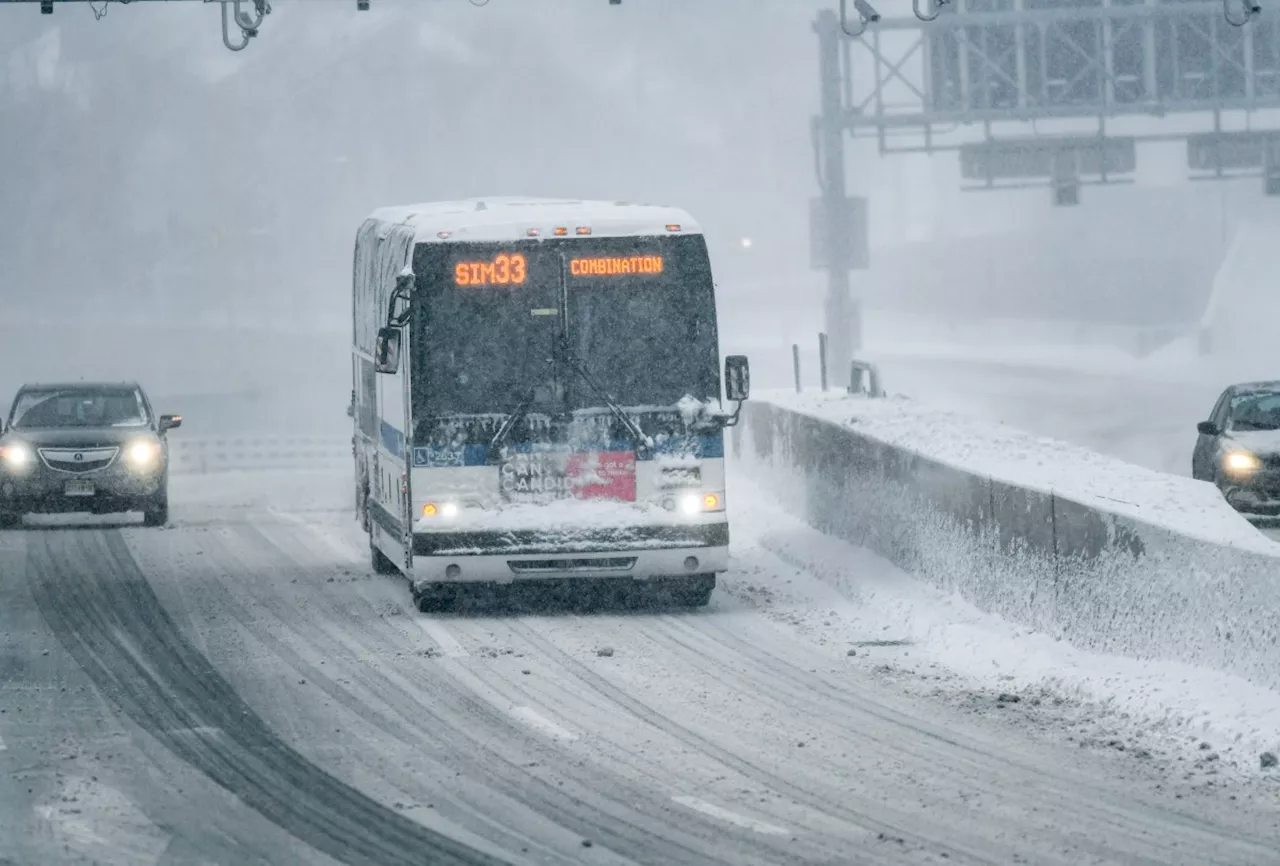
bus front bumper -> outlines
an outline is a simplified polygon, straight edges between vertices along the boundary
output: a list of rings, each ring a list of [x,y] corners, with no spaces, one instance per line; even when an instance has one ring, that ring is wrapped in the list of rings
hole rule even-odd
[[[729,536],[727,522],[703,524],[579,530],[553,528],[538,530],[491,530],[466,532],[414,533],[413,583],[417,586],[484,583],[497,584],[543,580],[619,578],[638,580],[712,574],[727,570]]]

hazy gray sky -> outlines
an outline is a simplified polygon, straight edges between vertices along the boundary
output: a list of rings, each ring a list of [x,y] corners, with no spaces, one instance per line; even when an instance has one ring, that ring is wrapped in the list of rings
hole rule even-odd
[[[237,55],[221,46],[217,6],[196,3],[113,5],[101,22],[84,5],[62,6],[50,17],[27,5],[0,9],[0,153],[9,174],[0,213],[6,298],[47,315],[51,291],[118,314],[123,306],[140,312],[252,320],[281,315],[339,326],[346,320],[353,232],[367,212],[384,204],[488,194],[562,195],[669,202],[688,207],[707,227],[726,294],[753,279],[820,294],[822,279],[808,268],[808,199],[817,193],[808,126],[817,104],[815,12],[826,4],[804,0],[678,2],[674,0],[493,0],[479,8],[464,0],[378,0],[363,14],[348,2],[278,0],[257,41]],[[1143,256],[1190,255],[1197,273],[1222,252],[1224,229],[1239,208],[1258,208],[1256,191],[1234,194],[1224,209],[1216,192],[1163,192],[1086,190],[1079,209],[1051,209],[1048,190],[975,194],[960,191],[954,155],[878,157],[872,142],[850,145],[850,190],[869,196],[874,259],[892,266],[856,276],[855,285],[878,303],[893,303],[904,280],[928,297],[933,270],[914,275],[895,262],[918,258],[911,244],[1020,230],[1028,258],[1106,259],[1119,236],[1139,264]],[[956,267],[935,291],[941,310],[966,311],[996,298],[1001,309],[1043,314],[1024,284],[1035,272],[996,260]],[[1161,307],[1166,290],[1185,298],[1200,287],[1152,285],[1135,269],[1124,308]],[[1079,287],[1085,307],[1102,308],[1086,284]],[[1161,185],[1177,180],[1168,165],[1153,177]],[[1222,212],[1212,219],[1190,218],[1208,206]],[[908,14],[907,5],[885,3],[885,13]]]

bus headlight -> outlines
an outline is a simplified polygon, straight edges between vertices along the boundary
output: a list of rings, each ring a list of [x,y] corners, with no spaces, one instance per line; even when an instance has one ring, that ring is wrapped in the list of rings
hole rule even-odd
[[[138,472],[146,472],[154,470],[158,465],[160,460],[161,450],[159,443],[153,440],[134,440],[127,444],[124,450],[124,457],[126,465],[131,469]]]
[[[456,518],[459,513],[459,505],[455,502],[448,502],[438,503],[430,502],[425,504],[422,509],[422,516],[425,518],[434,518],[438,517],[446,519]]]
[[[699,514],[724,510],[724,501],[721,494],[713,492],[704,493],[688,493],[683,495],[677,500],[676,505],[681,514],[688,516],[695,516]]]
[[[3,462],[4,467],[12,471],[20,471],[25,469],[31,464],[33,455],[31,450],[25,443],[15,442],[0,448],[0,458]]]

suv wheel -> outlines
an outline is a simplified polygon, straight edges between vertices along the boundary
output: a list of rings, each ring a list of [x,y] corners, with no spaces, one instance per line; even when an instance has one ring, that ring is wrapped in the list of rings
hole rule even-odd
[[[168,522],[169,514],[167,488],[163,488],[144,504],[144,526],[151,527],[159,527],[164,525]]]

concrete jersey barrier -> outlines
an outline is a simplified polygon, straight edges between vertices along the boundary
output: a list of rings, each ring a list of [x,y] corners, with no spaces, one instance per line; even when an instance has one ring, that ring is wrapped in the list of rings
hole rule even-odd
[[[1153,472],[1061,443],[923,408],[905,400],[876,401],[852,396],[779,394],[747,404],[732,437],[734,452],[780,499],[819,530],[874,550],[905,570],[944,589],[956,591],[976,606],[1085,648],[1131,656],[1199,665],[1236,674],[1269,688],[1280,688],[1280,546],[1266,539],[1228,507],[1212,485]]]

